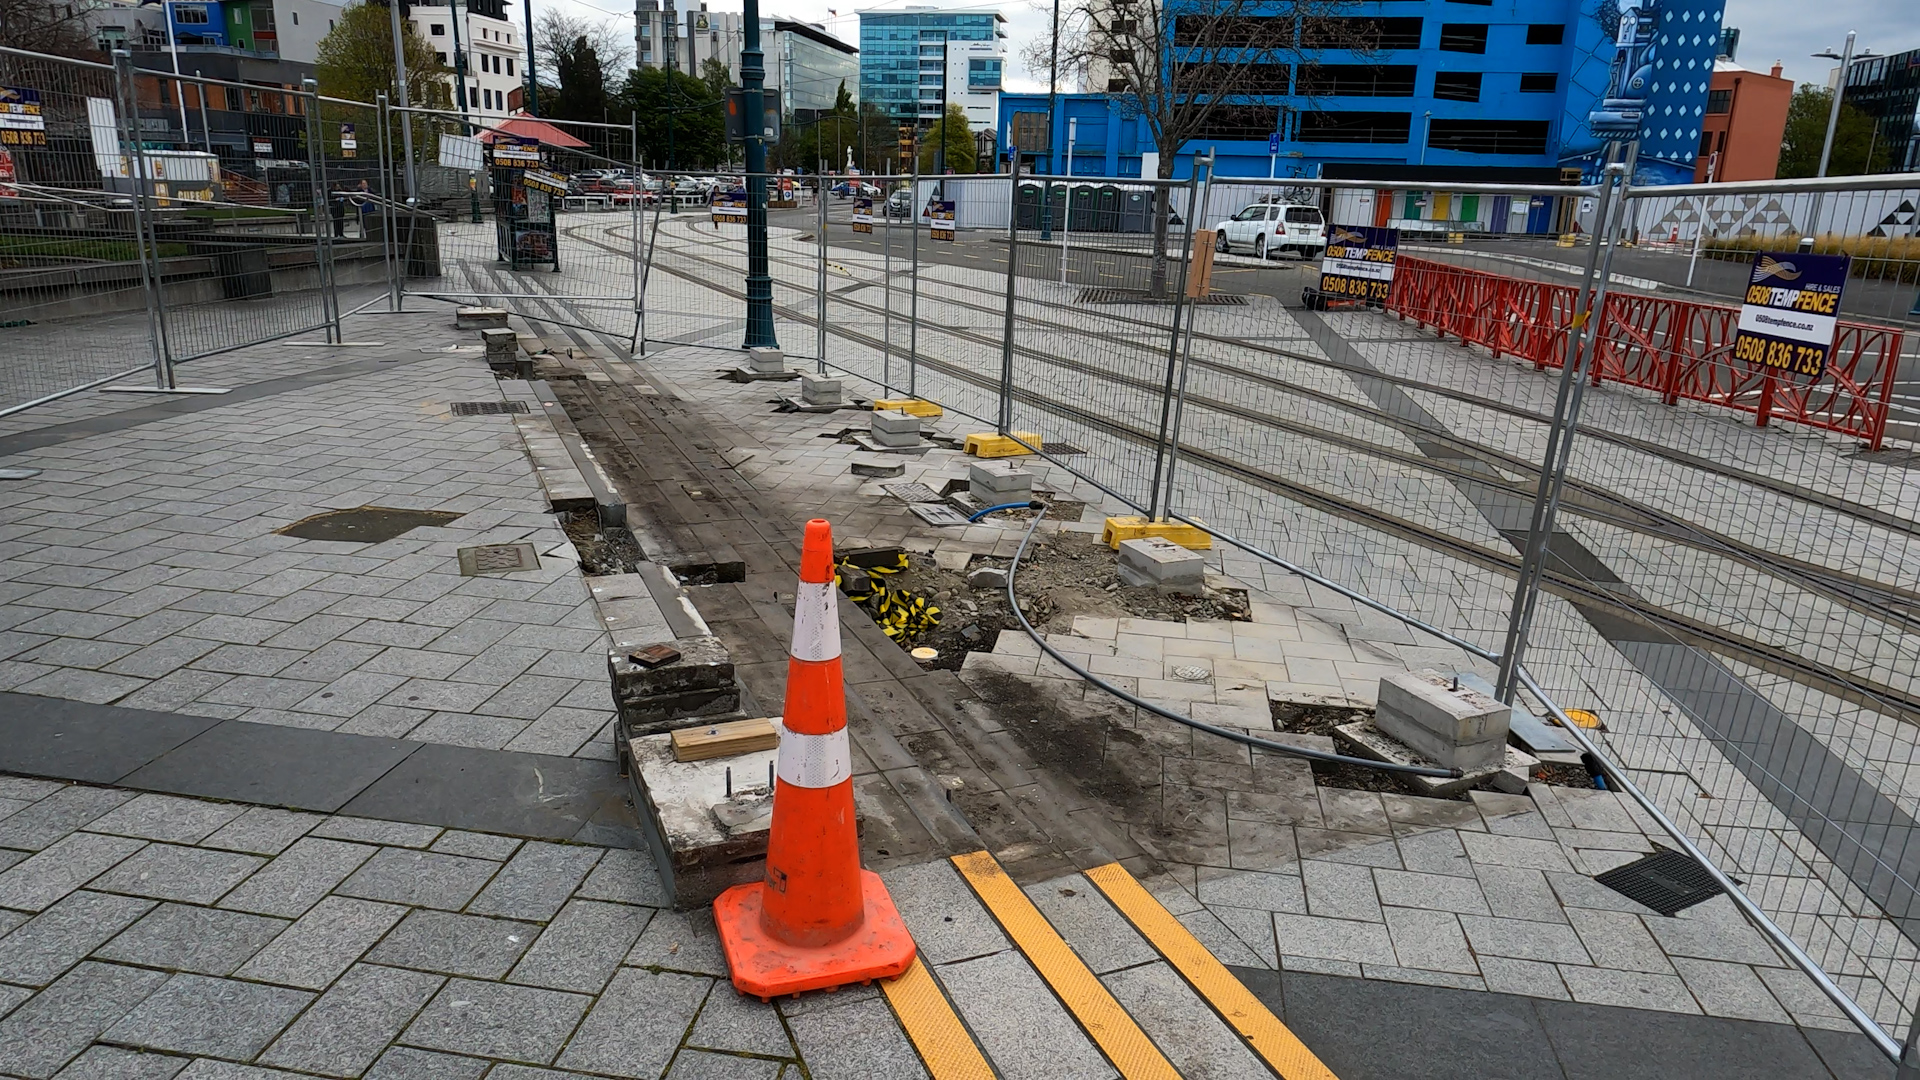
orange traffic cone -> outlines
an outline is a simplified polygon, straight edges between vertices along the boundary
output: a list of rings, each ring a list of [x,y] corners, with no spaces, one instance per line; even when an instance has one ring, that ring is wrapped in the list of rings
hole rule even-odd
[[[916,948],[880,877],[859,865],[841,659],[830,523],[814,518],[806,526],[774,800],[764,882],[729,888],[713,903],[714,918],[736,989],[764,999],[902,974],[913,961]]]

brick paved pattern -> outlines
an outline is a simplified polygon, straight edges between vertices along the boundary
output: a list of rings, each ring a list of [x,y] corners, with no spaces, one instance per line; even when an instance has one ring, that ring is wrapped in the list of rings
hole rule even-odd
[[[353,336],[388,343],[351,354],[394,364],[365,377],[316,385],[65,442],[5,460],[45,469],[41,476],[0,487],[0,689],[90,702],[485,748],[609,757],[611,708],[604,667],[604,639],[569,542],[550,513],[508,416],[452,417],[448,402],[499,399],[503,391],[530,399],[523,384],[499,384],[457,335],[442,315],[357,318]],[[455,512],[462,516],[379,544],[300,540],[273,531],[315,513],[365,505]],[[250,382],[311,371],[329,362],[324,351],[267,345],[191,368],[196,377]],[[462,578],[454,553],[461,546],[512,542],[534,543],[543,565],[535,572]],[[122,411],[126,399],[90,394],[33,419],[47,424]]]
[[[579,1072],[634,1080],[710,1077],[907,1077],[917,1065],[890,1013],[871,987],[772,1007],[737,996],[725,980],[709,914],[668,912],[650,860],[642,851],[521,841],[510,837],[0,777],[0,1036],[0,1074],[31,1080],[116,1076],[212,1078],[478,1076],[561,1076]]]

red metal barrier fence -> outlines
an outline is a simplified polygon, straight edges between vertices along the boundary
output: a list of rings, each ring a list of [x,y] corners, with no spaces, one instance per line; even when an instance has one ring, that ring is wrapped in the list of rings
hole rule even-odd
[[[1874,450],[1881,448],[1903,337],[1899,329],[1855,322],[1840,321],[1831,359],[1822,378],[1809,384],[1730,359],[1739,309],[1735,306],[1623,293],[1609,293],[1594,336],[1597,362],[1590,366],[1594,385],[1611,380],[1658,393],[1667,404],[1690,399],[1753,413],[1759,427],[1776,418],[1862,438]],[[1578,289],[1574,286],[1509,277],[1430,260],[1400,256],[1386,310],[1447,336],[1531,361],[1540,369],[1562,366]]]

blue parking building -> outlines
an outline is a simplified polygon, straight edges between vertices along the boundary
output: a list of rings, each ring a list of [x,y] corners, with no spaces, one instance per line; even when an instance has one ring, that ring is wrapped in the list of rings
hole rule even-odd
[[[1173,175],[1187,176],[1194,153],[1214,151],[1220,177],[1324,177],[1382,180],[1555,182],[1593,175],[1606,142],[1639,136],[1637,184],[1691,183],[1722,16],[1719,0],[1373,0],[1349,8],[1360,36],[1379,44],[1367,52],[1299,47],[1275,80],[1289,92],[1245,97],[1215,111],[1210,128],[1181,148]],[[998,135],[1003,156],[1018,146],[1023,169],[1065,173],[1070,152],[1074,175],[1122,177],[1152,174],[1158,160],[1150,126],[1120,93],[1060,94],[1049,143],[1045,94],[1003,94]],[[1291,19],[1284,4],[1260,18]]]

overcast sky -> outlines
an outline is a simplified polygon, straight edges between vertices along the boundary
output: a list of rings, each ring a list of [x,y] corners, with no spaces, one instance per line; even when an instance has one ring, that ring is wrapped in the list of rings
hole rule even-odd
[[[1914,15],[1918,0],[1729,0],[1722,24],[1742,29],[1738,60],[1745,66],[1765,72],[1775,60],[1784,61],[1786,78],[1823,85],[1833,61],[1812,59],[1808,54],[1826,49],[1840,51],[1849,28],[1860,32],[1856,50],[1870,50],[1885,55],[1920,48],[1920,20]],[[761,0],[762,17],[781,16],[825,24],[831,32],[852,44],[858,44],[857,10],[899,9],[912,4],[951,8],[989,5],[913,0]],[[1021,57],[1027,42],[1045,40],[1050,25],[1051,4],[1033,0],[1011,0],[999,7],[1008,20],[1009,62],[1004,85],[1013,91],[1045,91],[1046,70],[1028,71]],[[617,18],[631,35],[631,5],[620,0],[535,0],[536,14],[551,3],[602,18]],[[708,0],[711,10],[741,10],[740,0]],[[682,11],[700,0],[677,0]]]

